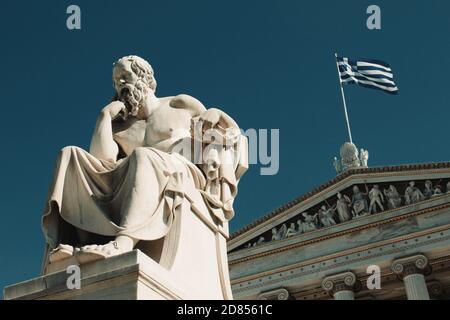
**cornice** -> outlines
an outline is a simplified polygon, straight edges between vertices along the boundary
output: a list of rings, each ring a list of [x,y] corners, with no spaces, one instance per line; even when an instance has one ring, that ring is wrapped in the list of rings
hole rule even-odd
[[[349,234],[391,223],[410,218],[416,216],[424,214],[438,211],[450,208],[450,203],[444,204],[415,211],[405,214],[400,215],[379,221],[348,229],[338,232],[307,240],[288,245],[283,247],[277,248],[256,254],[247,256],[246,257],[234,260],[229,257],[229,266],[236,264],[255,259],[263,257],[286,251],[291,250],[298,247],[304,246],[323,241]]]
[[[350,169],[323,184],[287,203],[231,234],[229,241],[236,238],[259,225],[280,215],[288,210],[327,189],[337,184],[358,176],[378,174],[387,174],[383,176],[404,176],[405,173],[414,176],[422,174],[426,171],[432,170],[432,173],[448,172],[450,168],[450,162],[438,162],[436,163],[411,164],[392,166],[362,168]],[[441,171],[440,169],[447,169]]]

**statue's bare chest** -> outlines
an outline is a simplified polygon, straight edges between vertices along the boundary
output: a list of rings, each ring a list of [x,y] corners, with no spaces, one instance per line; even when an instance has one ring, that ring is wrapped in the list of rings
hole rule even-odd
[[[191,116],[189,110],[174,108],[167,104],[160,107],[150,115],[146,122],[145,141],[145,145],[149,146],[153,146],[166,140],[168,140],[184,134],[189,131]]]

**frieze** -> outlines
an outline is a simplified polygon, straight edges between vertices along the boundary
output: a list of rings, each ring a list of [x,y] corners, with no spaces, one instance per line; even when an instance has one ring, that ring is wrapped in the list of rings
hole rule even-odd
[[[385,177],[405,175],[414,176],[430,173],[434,174],[439,173],[448,173],[448,169],[450,168],[450,162],[438,162],[434,163],[410,164],[391,166],[363,168],[356,168],[348,170],[316,188],[304,194],[292,201],[290,201],[278,208],[249,224],[231,234],[230,240],[235,239],[256,226],[281,214],[287,210],[327,189],[334,185],[336,185],[353,176],[358,175],[377,175],[381,174]],[[447,181],[447,190],[449,190],[448,185]]]
[[[318,261],[313,265],[294,265],[284,268],[273,270],[268,274],[264,275],[260,274],[242,278],[232,279],[233,292],[238,293],[255,289],[261,287],[275,285],[281,281],[285,283],[290,280],[300,278],[311,274],[315,274],[329,270],[334,270],[339,267],[346,266],[365,260],[407,251],[411,249],[417,248],[419,243],[423,246],[432,244],[438,242],[446,241],[450,240],[450,230],[436,232],[436,236],[422,235],[423,240],[418,243],[414,241],[403,241],[407,238],[397,241],[398,245],[390,244],[385,244],[385,250],[380,251],[373,248],[364,250],[365,254],[361,252],[348,255],[341,256],[339,261],[334,258],[328,258],[324,260]],[[447,270],[450,263],[448,256],[443,258],[433,259],[428,263],[436,273],[441,269]],[[390,276],[396,276],[393,270],[382,273],[383,277]],[[277,273],[281,277],[274,277]]]
[[[394,182],[382,182],[374,184],[356,184],[348,187],[338,192],[333,196],[323,201],[316,204],[305,211],[301,212],[290,219],[286,221],[243,244],[233,251],[252,247],[271,242],[276,241],[330,227],[349,221],[376,214],[380,214],[406,206],[416,204],[446,194],[450,194],[450,179],[423,180]]]

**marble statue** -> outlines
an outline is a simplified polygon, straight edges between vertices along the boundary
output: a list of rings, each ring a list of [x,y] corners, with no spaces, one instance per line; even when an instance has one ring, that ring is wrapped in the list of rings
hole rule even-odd
[[[260,237],[259,237],[257,241],[253,244],[253,246],[257,246],[264,243],[265,242],[265,238],[262,236]]]
[[[329,227],[360,217],[383,211],[386,209],[392,210],[401,207],[402,203],[402,198],[396,187],[391,183],[389,187],[382,190],[378,184],[374,184],[370,190],[366,193],[361,192],[358,186],[353,186],[353,195],[352,200],[346,195],[340,192],[337,193],[335,203],[331,206],[325,201],[328,205],[322,205],[316,214],[312,216],[305,212],[300,215],[304,218],[297,219],[296,223],[292,222],[288,226],[284,223],[277,231],[277,227],[272,229],[272,240],[279,240],[322,228],[323,227]],[[410,182],[408,187],[405,192],[406,199],[413,203],[419,202],[426,198],[436,197],[442,195],[443,191],[438,184],[433,187],[433,182],[427,179],[424,184],[425,186],[423,193],[415,186],[415,182]],[[450,182],[448,182],[446,192],[450,194]],[[252,245],[258,245],[258,241]],[[251,243],[246,246],[251,246]]]
[[[405,191],[405,205],[414,204],[424,200],[426,198],[425,197],[421,191],[415,186],[415,182],[411,181]]]
[[[333,164],[334,167],[337,173],[343,172],[342,171],[341,164],[337,158],[338,157],[334,157]]]
[[[433,186],[432,182],[430,180],[426,180],[428,181],[425,181],[425,188],[423,192],[425,199],[430,199],[434,193]]]
[[[395,209],[401,206],[401,197],[396,188],[394,185],[390,185],[388,189],[384,189],[384,193],[386,197],[389,210],[390,209]]]
[[[286,232],[286,238],[289,237],[296,235],[297,235],[298,232],[297,232],[295,223],[291,223],[289,227]]]
[[[355,167],[359,167],[360,165],[359,153],[358,150],[354,144],[349,142],[345,142],[342,146],[340,150],[341,162],[341,166],[343,170]]]
[[[338,213],[339,221],[341,222],[345,222],[351,220],[351,212],[350,214],[351,201],[347,195],[343,195],[339,192],[338,191],[337,198],[336,209]]]
[[[319,219],[323,226],[325,227],[329,227],[337,224],[335,220],[334,221],[335,207],[332,207],[328,208],[324,205],[322,205],[317,214],[318,214]]]
[[[273,241],[280,240],[281,238],[279,235],[278,237],[277,228],[275,227],[271,229],[272,233],[272,237],[271,240]]]
[[[365,215],[369,214],[369,209],[366,198],[365,194],[361,192],[358,186],[354,186],[353,189],[352,203],[353,215],[355,217],[365,216]]]
[[[368,150],[362,149],[360,151],[360,163],[361,167],[367,167],[368,165],[369,154]]]
[[[288,230],[286,224],[283,224],[279,229],[275,228],[272,229],[272,241],[280,240],[285,238]]]
[[[297,222],[297,234],[299,234],[303,233],[304,229],[303,222],[301,219],[298,219]]]
[[[155,94],[157,84],[152,67],[146,60],[136,56],[127,56],[118,60],[113,67],[114,100],[102,109],[98,116],[89,151],[73,146],[65,147],[59,154],[42,221],[42,227],[46,238],[47,248],[44,260],[44,270],[48,265],[74,256],[80,264],[117,255],[139,248],[150,256],[159,257],[160,264],[173,271],[183,264],[180,252],[194,260],[219,255],[218,260],[226,262],[226,238],[228,221],[234,217],[233,201],[237,193],[237,183],[248,167],[246,139],[241,135],[238,125],[224,112],[215,108],[208,109],[197,99],[185,94],[159,98]],[[200,162],[186,150],[195,143],[204,148]],[[189,272],[203,272],[201,267],[196,271],[184,264],[185,276],[189,277]],[[208,133],[224,139],[214,144],[213,139],[204,138]],[[185,233],[193,233],[185,244],[182,239]],[[205,243],[211,243],[211,252],[207,251]],[[214,252],[219,247],[225,252]]]
[[[441,189],[440,185],[436,185],[433,191],[432,197],[434,197],[442,195],[443,193]]]
[[[361,167],[366,169],[368,166],[369,153],[368,150],[360,149],[360,153],[354,143],[350,142],[345,142],[340,149],[340,159],[334,156],[333,165],[337,173],[339,174],[349,169],[357,168]]]
[[[383,207],[384,198],[383,194],[380,189],[378,185],[374,185],[370,191],[369,194],[370,203],[369,208],[369,212],[372,213],[376,213],[377,211],[377,206],[379,207],[381,211],[384,211],[384,205]]]
[[[303,212],[302,215],[304,219],[303,226],[303,232],[305,233],[311,231],[317,230],[317,218],[318,214],[316,212],[316,214],[312,216],[307,213],[308,212]]]

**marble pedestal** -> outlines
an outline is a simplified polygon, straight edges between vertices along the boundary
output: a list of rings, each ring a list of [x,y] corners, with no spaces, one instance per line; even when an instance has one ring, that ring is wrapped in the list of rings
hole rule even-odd
[[[106,299],[127,299],[131,300],[160,299],[192,299],[199,298],[196,288],[190,288],[182,279],[178,279],[172,274],[139,250],[135,250],[124,254],[87,264],[81,265],[81,289],[67,289],[67,279],[74,273],[68,273],[64,270],[53,273],[9,286],[4,289],[4,300],[16,299],[39,300]]]

